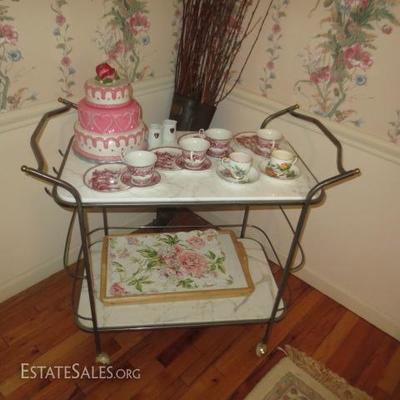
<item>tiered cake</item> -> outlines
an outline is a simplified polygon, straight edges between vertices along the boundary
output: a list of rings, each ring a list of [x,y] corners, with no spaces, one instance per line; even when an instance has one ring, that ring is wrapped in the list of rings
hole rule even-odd
[[[107,64],[101,64],[96,67],[97,77],[89,80],[85,83],[85,98],[78,103],[78,120],[75,125],[75,137],[73,145],[74,151],[83,158],[98,162],[115,161],[121,160],[121,152],[137,149],[145,149],[147,145],[145,138],[148,130],[141,119],[141,112],[139,104],[131,98],[131,88],[128,81],[119,78],[115,70]]]

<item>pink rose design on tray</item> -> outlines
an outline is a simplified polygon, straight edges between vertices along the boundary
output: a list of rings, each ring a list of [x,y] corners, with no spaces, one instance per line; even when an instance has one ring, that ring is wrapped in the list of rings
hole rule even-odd
[[[184,251],[178,255],[178,260],[180,264],[181,269],[185,272],[197,278],[203,276],[208,269],[208,263],[206,259],[203,255],[194,252],[188,251]]]
[[[187,240],[188,244],[190,244],[193,248],[198,249],[202,249],[205,245],[206,244],[205,240],[198,236],[194,236],[188,239]]]
[[[111,287],[111,294],[114,296],[122,296],[128,293],[126,291],[119,283],[113,283]]]

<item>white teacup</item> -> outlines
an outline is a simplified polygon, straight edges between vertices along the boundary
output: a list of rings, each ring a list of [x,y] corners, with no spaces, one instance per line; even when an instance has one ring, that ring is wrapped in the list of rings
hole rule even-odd
[[[231,152],[229,156],[221,160],[221,164],[223,167],[228,169],[232,177],[238,180],[246,179],[249,173],[252,166],[252,157],[250,154],[243,152]]]
[[[257,132],[257,148],[259,152],[265,155],[269,155],[274,149],[278,149],[281,141],[283,137],[282,133],[275,129],[270,129],[267,128],[263,129],[259,129]]]
[[[147,151],[138,150],[134,150],[126,153],[122,155],[124,163],[127,165],[127,169],[130,175],[132,183],[135,184],[142,185],[150,182],[154,174],[155,164],[157,160],[157,156],[153,152]]]
[[[229,146],[233,136],[232,132],[228,130],[220,128],[212,128],[204,131],[205,138],[210,142],[210,147],[208,153],[213,157],[221,157],[227,154],[229,150]]]
[[[202,138],[194,137],[189,138],[185,138],[180,141],[180,145],[182,149],[182,156],[183,162],[186,168],[191,169],[200,169],[206,159],[206,154],[211,144],[206,140]]]
[[[297,161],[297,157],[291,152],[287,150],[279,149],[274,149],[271,154],[269,163],[268,167],[272,169],[276,176],[281,176],[288,175],[291,168]]]

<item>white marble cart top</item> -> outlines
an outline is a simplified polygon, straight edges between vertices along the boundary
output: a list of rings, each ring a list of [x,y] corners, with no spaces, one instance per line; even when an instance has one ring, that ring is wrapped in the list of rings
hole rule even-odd
[[[257,181],[251,183],[241,184],[227,182],[217,175],[216,170],[220,161],[212,158],[212,166],[209,170],[201,171],[180,170],[176,171],[160,171],[161,181],[156,185],[149,187],[134,187],[124,191],[109,193],[97,192],[87,187],[83,181],[83,174],[94,165],[77,157],[71,149],[62,173],[61,179],[73,185],[79,192],[84,205],[101,204],[108,205],[145,205],[180,204],[239,203],[243,204],[292,202],[297,203],[303,201],[311,188],[315,185],[316,181],[299,158],[296,165],[300,171],[300,176],[294,180],[283,181],[272,178],[262,173]],[[75,203],[73,196],[63,188],[58,188],[57,195],[61,201],[71,204]],[[254,167],[257,168],[262,158],[254,154]]]

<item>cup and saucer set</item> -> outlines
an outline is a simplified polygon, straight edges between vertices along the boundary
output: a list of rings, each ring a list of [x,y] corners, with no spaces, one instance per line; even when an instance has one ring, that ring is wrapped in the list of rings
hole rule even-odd
[[[210,158],[217,159],[216,173],[222,179],[230,183],[247,184],[256,182],[260,176],[260,172],[270,178],[282,181],[290,181],[300,176],[300,169],[296,166],[297,158],[291,151],[281,148],[283,137],[279,131],[272,129],[261,129],[256,132],[243,132],[234,136],[229,130],[218,128],[212,128],[205,131],[193,132],[181,136],[177,143],[177,147],[172,145],[154,148],[150,150],[132,150],[121,155],[122,161],[98,165],[89,169],[85,174],[83,178],[85,185],[93,190],[101,192],[116,192],[126,190],[135,187],[151,187],[161,182],[161,176],[158,170],[167,171],[174,171],[185,170],[198,172],[210,170],[213,164]],[[261,162],[257,162],[261,157]]]
[[[123,161],[98,165],[89,169],[84,175],[83,180],[86,186],[93,190],[101,192],[117,192],[127,190],[134,187],[146,187],[153,186],[159,183],[161,179],[161,175],[155,168],[157,157],[153,152],[142,150],[133,150],[121,155]]]
[[[281,132],[275,129],[264,128],[257,131],[243,132],[235,135],[234,141],[235,147],[249,151],[257,156],[256,158],[261,159],[258,164],[258,168],[261,173],[277,181],[292,181],[300,176],[300,170],[296,164],[298,159],[292,151],[284,148],[284,138]]]
[[[89,169],[84,175],[83,180],[86,186],[93,190],[101,192],[115,192],[127,190],[134,187],[149,187],[157,184],[162,180],[159,171],[176,171],[180,170],[197,171],[206,171],[211,169],[213,163],[208,156],[218,158],[228,154],[230,142],[233,136],[230,131],[223,129],[210,129],[206,131],[192,132],[182,136],[177,144],[176,137],[172,135],[174,127],[166,126],[166,123],[175,121],[166,120],[163,125],[167,128],[162,133],[163,142],[164,146],[153,148],[149,150],[133,150],[121,154],[122,161],[98,165]],[[157,139],[161,136],[155,134],[160,130],[161,126],[152,124],[150,131],[151,138]],[[149,144],[155,144],[152,139]]]

